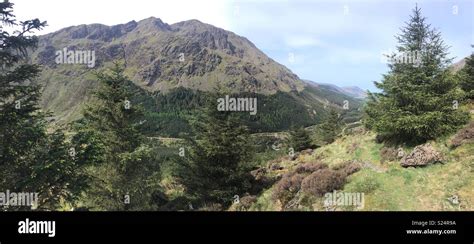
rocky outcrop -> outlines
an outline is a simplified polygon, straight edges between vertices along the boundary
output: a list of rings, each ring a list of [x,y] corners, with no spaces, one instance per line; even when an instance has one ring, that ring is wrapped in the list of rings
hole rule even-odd
[[[44,48],[40,53],[39,51],[37,58],[37,62],[42,65],[50,67],[55,67],[56,65],[55,59],[56,57],[56,51],[57,51],[55,47],[49,45],[45,47]]]
[[[414,150],[409,154],[403,157],[401,161],[401,166],[404,167],[411,167],[424,166],[444,161],[442,156],[431,144],[427,143],[427,144],[420,145],[414,148]]]

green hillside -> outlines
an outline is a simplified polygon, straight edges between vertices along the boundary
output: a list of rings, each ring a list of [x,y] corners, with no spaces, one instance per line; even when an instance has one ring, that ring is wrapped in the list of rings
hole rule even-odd
[[[285,157],[266,163],[261,167],[268,169],[277,162],[281,169],[277,170],[268,170],[267,177],[279,178],[286,174],[293,173],[300,166],[309,163],[320,163],[336,169],[346,164],[361,164],[361,169],[347,178],[345,184],[337,191],[352,193],[357,192],[364,193],[365,197],[364,207],[359,209],[351,206],[339,207],[332,210],[339,211],[346,210],[359,211],[472,211],[474,204],[474,142],[472,135],[474,128],[474,114],[471,114],[471,124],[466,126],[470,132],[470,140],[465,140],[459,147],[451,148],[453,138],[462,136],[463,130],[455,134],[429,142],[446,158],[443,162],[428,166],[415,168],[411,167],[405,168],[400,165],[400,160],[395,158],[388,153],[390,147],[376,142],[374,133],[369,131],[355,132],[341,137],[333,143],[317,149],[309,155],[301,155],[295,160],[290,160]],[[275,184],[256,198],[254,202],[245,207],[234,205],[231,209],[267,211],[296,210],[326,211],[323,205],[324,197],[316,197],[312,195],[294,194],[296,204],[290,208],[284,208],[279,200],[275,200],[274,195],[277,190]],[[414,147],[403,147],[404,152],[411,152]],[[458,204],[453,203],[450,199],[457,196]],[[474,109],[474,105],[471,103],[470,110]]]

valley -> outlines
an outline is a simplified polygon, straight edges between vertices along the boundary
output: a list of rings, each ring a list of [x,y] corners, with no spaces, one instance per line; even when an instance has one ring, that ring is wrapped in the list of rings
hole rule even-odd
[[[231,28],[250,34],[262,49],[245,37],[193,18],[169,23],[155,17],[113,25],[87,24],[64,26],[46,34],[34,36],[32,30],[41,31],[47,24],[37,19],[18,23],[8,10],[13,6],[9,1],[0,4],[4,18],[0,22],[24,30],[10,33],[2,29],[0,55],[0,165],[0,189],[10,189],[14,192],[35,192],[39,198],[36,211],[473,211],[474,113],[474,54],[454,64],[449,47],[443,42],[442,33],[426,22],[418,5],[413,8],[409,18],[396,36],[397,48],[382,70],[374,60],[376,48],[348,49],[346,45],[362,45],[375,36],[358,29],[355,43],[345,43],[346,27],[335,27],[344,38],[338,39],[329,34],[321,41],[315,32],[307,37],[292,33],[275,40],[235,27]],[[356,85],[369,87],[364,79],[377,76],[381,78],[373,82],[374,91],[363,90]],[[344,5],[344,23],[349,25],[349,8]],[[25,206],[10,206],[7,211],[28,210]],[[308,74],[317,81],[300,78],[297,74]],[[265,26],[278,35],[285,35],[273,26]],[[326,25],[304,23],[310,29]],[[382,37],[373,44],[389,43]],[[325,78],[343,85],[332,84],[317,77]],[[305,33],[301,26],[293,26]]]

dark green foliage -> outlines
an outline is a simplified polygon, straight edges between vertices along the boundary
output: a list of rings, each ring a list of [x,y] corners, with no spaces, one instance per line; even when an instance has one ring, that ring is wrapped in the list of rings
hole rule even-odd
[[[55,132],[44,139],[35,153],[37,163],[32,167],[32,171],[28,181],[35,185],[39,186],[36,191],[39,193],[40,204],[38,205],[43,209],[56,209],[61,200],[71,203],[75,202],[83,191],[88,188],[91,179],[88,176],[85,170],[85,166],[89,165],[92,161],[77,157],[75,151],[71,148],[75,148],[69,143],[65,143],[66,139],[62,132]]]
[[[189,140],[190,149],[186,156],[184,165],[178,174],[181,182],[186,188],[186,193],[201,206],[217,203],[225,207],[230,205],[235,195],[241,196],[251,188],[250,162],[253,158],[253,146],[247,128],[240,123],[238,119],[234,117],[233,112],[221,112],[217,110],[217,97],[212,97],[209,101],[202,114],[194,124],[196,137]]]
[[[132,96],[128,86],[130,83],[123,74],[123,69],[118,63],[109,71],[97,73],[97,77],[100,83],[100,88],[95,94],[95,101],[87,107],[84,113],[84,119],[76,125],[77,133],[72,140],[80,147],[78,157],[88,157],[96,164],[88,170],[94,179],[94,184],[83,200],[84,204],[93,209],[106,210],[138,210],[157,209],[163,202],[155,196],[161,195],[159,184],[159,166],[152,148],[148,145],[139,130],[140,122],[143,118],[141,106],[129,100]]]
[[[348,124],[358,122],[362,120],[363,119],[363,115],[360,111],[356,110],[350,110],[345,113],[341,114],[342,118],[340,121],[343,124]]]
[[[374,84],[383,92],[370,94],[366,110],[367,115],[366,120],[367,127],[372,128],[389,141],[404,142],[417,144],[451,132],[468,121],[468,114],[459,109],[453,108],[453,103],[460,102],[463,94],[459,91],[455,78],[448,69],[451,59],[447,58],[448,52],[439,32],[428,25],[419,8],[415,8],[410,20],[397,37],[399,45],[397,49],[399,53],[416,52],[421,56],[419,66],[411,63],[395,63],[389,64],[390,72],[384,76],[383,82]]]
[[[34,83],[40,71],[39,66],[27,63],[28,55],[27,50],[35,49],[37,42],[37,38],[29,35],[32,31],[42,29],[47,24],[36,19],[18,23],[12,14],[12,3],[0,2],[1,28],[0,41],[1,45],[0,52],[0,173],[0,190],[2,191],[38,193],[38,209],[56,210],[62,201],[73,202],[82,191],[87,187],[88,179],[85,174],[84,167],[90,162],[78,160],[69,153],[71,145],[67,143],[64,135],[60,130],[47,134],[46,119],[47,114],[39,110],[40,87]],[[3,29],[4,25],[16,29],[21,29],[12,35]],[[17,209],[27,209],[30,207],[20,207]]]
[[[250,133],[271,132],[289,130],[292,125],[299,126],[310,126],[320,122],[328,115],[327,111],[322,108],[322,104],[314,104],[308,107],[303,104],[311,104],[313,93],[318,93],[318,95],[325,95],[335,103],[342,106],[344,100],[348,100],[355,108],[359,106],[360,102],[354,99],[329,91],[319,91],[318,89],[306,88],[309,90],[298,93],[294,92],[290,93],[278,92],[272,95],[268,95],[245,93],[231,95],[234,97],[257,97],[258,103],[258,110],[256,115],[249,115],[249,113],[240,113],[236,115],[249,129]],[[205,105],[205,101],[212,95],[206,92],[196,91],[182,87],[174,89],[167,93],[148,93],[131,83],[127,87],[133,94],[131,101],[135,104],[139,104],[143,105],[145,111],[143,121],[147,121],[141,127],[141,131],[146,135],[150,136],[183,137],[183,134],[192,134],[193,132],[189,121],[199,113],[199,108]],[[357,120],[360,113],[355,110],[348,114],[348,121]]]
[[[304,130],[306,129],[302,127],[298,127],[296,128],[295,128],[290,131],[289,146],[291,147],[296,151],[301,151],[305,149],[308,149],[313,147],[311,139],[308,131]]]
[[[0,134],[1,140],[0,163],[3,169],[17,167],[29,160],[25,157],[31,158],[31,147],[37,145],[37,140],[45,136],[44,119],[45,115],[39,112],[38,105],[38,101],[40,96],[39,87],[33,84],[25,85],[37,76],[40,71],[38,66],[26,64],[24,60],[27,58],[27,49],[36,47],[35,37],[27,36],[11,35],[7,32],[3,30],[4,26],[23,27],[15,21],[12,12],[13,3],[2,2],[0,5],[0,13],[2,17],[1,24],[2,29],[1,34],[0,65],[1,72],[0,77]],[[30,29],[30,31],[40,29],[46,24],[40,23]],[[7,177],[2,179],[3,183],[10,182],[14,179],[7,179],[10,175],[1,173]]]
[[[319,127],[320,131],[320,135],[323,142],[327,143],[331,143],[334,142],[336,138],[340,131],[341,123],[341,116],[338,114],[336,110],[332,109],[331,110],[329,115]]]
[[[281,131],[290,129],[292,125],[299,126],[309,126],[318,121],[312,116],[311,111],[304,104],[303,94],[294,92],[288,93],[278,92],[275,94],[266,96],[259,94],[242,94],[234,95],[234,97],[257,97],[258,105],[258,111],[256,115],[250,115],[247,113],[240,113],[239,116],[252,133]]]
[[[461,81],[460,85],[463,90],[467,93],[467,97],[471,99],[474,99],[474,53],[473,53],[466,59],[466,63],[464,67],[461,71]]]
[[[135,85],[131,84],[130,88],[134,90],[134,95],[131,101],[135,104],[142,104],[144,108],[145,112],[143,119],[145,121],[141,127],[141,131],[146,135],[151,136],[181,137],[185,134],[192,134],[192,129],[189,120],[196,115],[197,109],[203,105],[206,98],[206,94],[202,92],[192,90],[180,87],[165,94],[161,93],[154,93],[150,94]]]
[[[142,108],[134,104],[129,100],[132,95],[125,85],[129,82],[123,74],[123,69],[116,63],[110,74],[103,72],[98,73],[97,77],[101,84],[98,90],[94,95],[97,102],[90,105],[84,110],[84,119],[88,124],[88,126],[103,134],[104,142],[113,157],[116,153],[133,151],[141,144],[143,139],[138,129],[140,119],[142,119],[143,113]]]

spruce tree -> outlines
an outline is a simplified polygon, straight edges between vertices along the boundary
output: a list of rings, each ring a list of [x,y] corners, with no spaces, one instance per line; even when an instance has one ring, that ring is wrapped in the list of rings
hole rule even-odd
[[[0,3],[0,108],[0,191],[38,193],[38,208],[52,210],[59,208],[62,201],[73,202],[87,186],[87,182],[84,176],[83,166],[88,162],[78,162],[69,154],[70,146],[62,132],[58,130],[51,133],[47,133],[48,126],[46,118],[49,114],[41,111],[39,105],[41,95],[40,86],[36,84],[35,79],[41,70],[37,64],[30,64],[28,58],[28,51],[34,49],[37,45],[38,39],[30,34],[34,31],[42,29],[47,23],[37,19],[18,22],[13,14],[13,4],[7,1]],[[30,207],[24,206],[20,207],[8,207],[9,210],[21,209],[25,210]],[[11,34],[3,28],[7,26],[14,30]]]
[[[206,107],[204,108],[201,116],[192,124],[195,131],[195,137],[188,140],[190,146],[190,150],[183,167],[178,175],[182,184],[186,187],[186,192],[195,202],[201,206],[215,204],[219,204],[224,208],[230,205],[235,195],[241,196],[249,190],[251,186],[250,164],[254,154],[252,142],[247,128],[243,125],[240,122],[232,112],[220,111],[217,110],[217,95],[211,95]]]
[[[295,127],[297,128],[292,128],[292,130],[290,130],[289,145],[296,151],[303,151],[301,150],[312,148],[312,142],[308,131],[305,130],[304,127]]]
[[[335,109],[331,109],[329,114],[318,128],[321,130],[320,136],[321,134],[321,139],[326,143],[330,143],[334,142],[339,132],[340,128],[341,121],[340,120],[340,116]]]
[[[128,89],[128,80],[123,73],[124,70],[120,63],[115,63],[113,68],[106,71],[98,72],[96,75],[99,82],[99,88],[94,94],[94,102],[88,105],[84,112],[84,120],[90,128],[94,128],[96,131],[101,133],[109,151],[108,155],[113,156],[122,152],[130,152],[134,150],[143,143],[143,136],[140,134],[138,121],[143,118],[143,109],[140,105],[132,104],[131,100],[133,95]]]
[[[24,167],[33,156],[31,153],[31,147],[37,145],[37,141],[44,137],[44,114],[39,112],[38,103],[40,96],[40,89],[38,85],[31,84],[31,80],[38,75],[40,71],[39,66],[26,63],[28,49],[36,47],[37,39],[33,36],[28,36],[32,31],[40,29],[46,25],[38,20],[29,21],[22,23],[17,23],[12,12],[13,4],[8,2],[0,2],[0,8],[1,22],[0,51],[0,139],[0,166],[1,174],[0,185],[5,187],[8,182],[15,182],[14,179],[19,176],[12,174],[19,168]],[[3,29],[8,26],[14,28],[20,28],[27,30],[22,33],[16,32],[12,35]]]
[[[82,157],[93,157],[97,165],[88,170],[95,180],[84,201],[88,207],[101,210],[149,210],[158,208],[152,200],[152,195],[161,192],[158,182],[159,165],[152,153],[152,149],[147,145],[144,137],[140,132],[139,128],[143,113],[142,107],[138,104],[133,104],[130,99],[133,95],[128,88],[130,82],[123,73],[124,69],[118,62],[113,68],[97,73],[97,78],[99,82],[99,88],[94,94],[94,99],[84,111],[84,119],[76,125],[77,133],[74,139],[79,145],[81,141],[89,142],[89,153],[81,153]]]
[[[366,109],[366,126],[373,129],[388,140],[397,142],[418,143],[435,138],[453,131],[468,120],[468,115],[455,105],[461,101],[462,96],[455,78],[448,69],[452,59],[448,58],[448,48],[442,39],[440,32],[430,26],[422,15],[420,8],[416,6],[409,21],[397,37],[398,43],[397,50],[399,54],[411,55],[416,58],[416,62],[395,62],[388,65],[390,70],[383,78],[382,82],[375,82],[375,86],[383,92],[369,94],[370,100]]]

